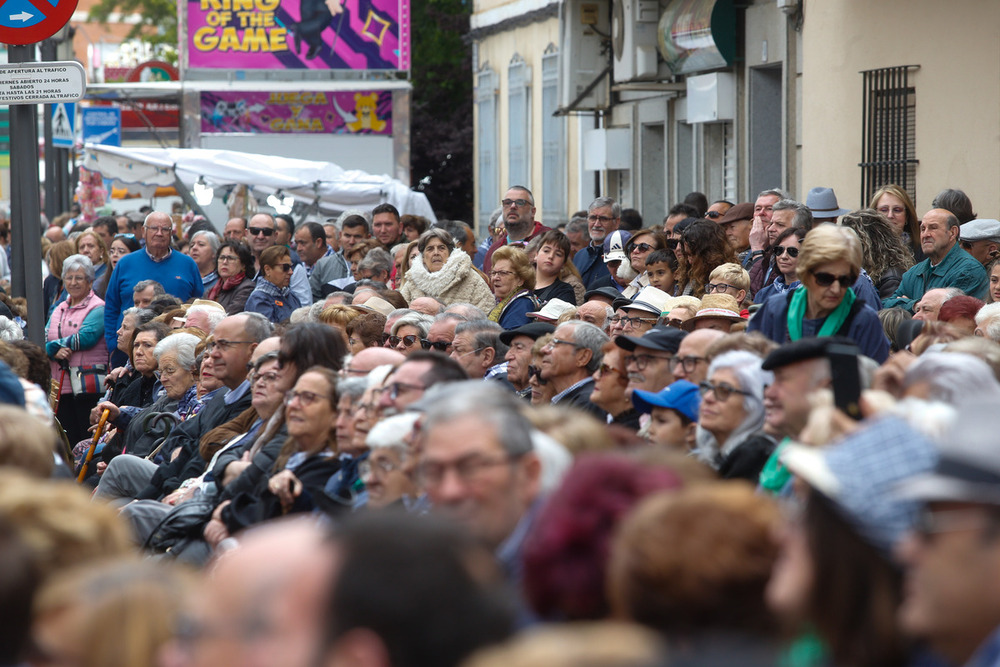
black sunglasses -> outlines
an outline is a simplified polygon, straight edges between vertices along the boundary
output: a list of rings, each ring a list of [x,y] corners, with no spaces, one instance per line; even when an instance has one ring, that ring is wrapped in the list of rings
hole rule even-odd
[[[446,353],[451,346],[451,342],[445,341],[430,341],[426,339],[421,339],[421,345],[424,350],[432,349],[439,352]]]
[[[666,241],[667,248],[672,250],[676,250],[680,242],[680,238],[671,238]]]
[[[773,246],[773,256],[776,258],[787,252],[789,257],[794,258],[798,257],[800,249],[796,247],[790,246]]]
[[[419,340],[419,336],[411,334],[402,337],[391,335],[388,340],[392,347],[397,347],[401,341],[407,349],[408,348],[414,345]]]
[[[836,280],[843,289],[851,287],[856,282],[857,278],[849,275],[836,275],[825,272],[811,272],[819,287],[827,287],[832,285]]]
[[[249,227],[250,234],[255,235],[263,235],[267,237],[271,236],[275,233],[275,229],[269,228]]]
[[[638,250],[642,252],[647,252],[655,249],[655,246],[642,242],[644,243],[631,244],[631,243],[626,246],[626,254],[630,256],[634,252]]]
[[[538,382],[538,383],[543,385],[547,383],[547,380],[542,378],[540,368],[533,365],[528,365],[528,372],[529,380],[535,378]]]

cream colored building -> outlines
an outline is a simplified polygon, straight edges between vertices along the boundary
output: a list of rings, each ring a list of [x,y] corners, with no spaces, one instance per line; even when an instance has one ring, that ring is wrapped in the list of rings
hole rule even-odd
[[[860,207],[878,184],[904,180],[922,214],[936,193],[949,186],[966,190],[981,217],[1000,217],[1000,12],[1000,2],[916,0],[756,0],[739,8],[730,0],[477,0],[472,20],[476,85],[476,204],[479,222],[489,215],[506,186],[520,178],[536,193],[540,219],[548,223],[585,206],[596,194],[607,194],[641,211],[647,224],[658,223],[669,206],[696,189],[712,200],[751,201],[762,188],[781,187],[802,200],[812,186],[834,187],[843,208]],[[571,114],[561,117],[564,154],[558,158],[551,115],[553,71],[559,73],[558,107]],[[585,82],[593,80],[604,63],[609,73],[579,105],[572,105]]]

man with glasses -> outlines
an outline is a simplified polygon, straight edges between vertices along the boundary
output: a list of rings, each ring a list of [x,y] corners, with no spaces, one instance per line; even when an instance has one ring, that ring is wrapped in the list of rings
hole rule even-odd
[[[960,230],[960,244],[964,250],[985,266],[1000,254],[1000,221],[993,219],[976,219],[961,225]]]
[[[508,350],[507,345],[502,342],[501,335],[504,331],[496,322],[485,319],[460,323],[456,326],[454,339],[450,356],[461,365],[471,379],[487,379],[497,381],[509,388],[510,384],[507,380],[507,365],[504,360]]]
[[[682,339],[674,357],[671,361],[671,372],[675,380],[686,380],[694,384],[698,385],[707,379],[709,360],[706,356],[707,350],[712,343],[725,335],[722,331],[711,329],[699,329],[688,334]]]
[[[453,359],[436,352],[419,350],[408,356],[386,379],[378,405],[380,417],[388,416],[401,413],[424,396],[426,390],[434,385],[469,379],[464,369]]]
[[[274,218],[266,213],[258,213],[251,218],[247,230],[247,241],[251,248],[255,259],[255,268],[259,277],[261,269],[259,261],[261,253],[266,249],[277,244],[277,226]],[[313,302],[313,292],[305,266],[300,263],[294,265],[289,284],[289,288],[298,299],[301,306],[310,306]]]
[[[430,328],[426,340],[422,345],[426,349],[431,349],[446,355],[450,354],[455,336],[455,330],[459,323],[469,321],[465,316],[452,312],[445,312],[435,316]]]
[[[555,326],[544,322],[533,322],[500,334],[500,341],[509,347],[504,359],[507,363],[507,380],[521,398],[530,399],[531,391],[529,384],[529,369],[532,358],[532,347],[539,338],[555,331]]]
[[[574,264],[580,272],[585,288],[590,289],[599,286],[597,282],[608,275],[608,270],[605,264],[604,249],[605,238],[619,229],[620,224],[621,208],[617,201],[609,197],[600,197],[591,202],[588,208],[588,233],[590,240],[590,244],[578,252],[573,259]]]
[[[904,482],[899,490],[903,497],[923,504],[916,525],[894,550],[905,568],[904,598],[897,615],[902,629],[912,637],[924,643],[949,665],[992,666],[1000,663],[1000,450],[996,436],[995,405],[975,401],[961,406],[956,422],[962,426],[948,430],[938,446],[939,459],[934,472]]]
[[[580,321],[569,321],[557,327],[552,339],[541,350],[542,358],[540,364],[541,378],[551,384],[555,391],[551,404],[573,407],[589,413],[603,420],[606,416],[606,412],[589,400],[594,387],[593,375],[603,359],[602,347],[610,338],[596,326]]]
[[[201,296],[203,292],[203,282],[197,264],[188,256],[171,249],[173,223],[168,213],[152,212],[146,218],[143,229],[145,244],[144,250],[130,253],[120,259],[108,281],[108,286],[105,295],[105,337],[108,350],[113,352],[117,347],[117,331],[121,325],[122,313],[134,305],[133,290],[137,283],[143,280],[154,278],[162,285],[166,293],[173,295],[183,302]]]
[[[506,234],[499,237],[490,247],[485,256],[483,271],[489,275],[492,266],[492,255],[497,249],[506,245],[515,245],[524,249],[530,240],[551,229],[534,219],[536,210],[532,193],[524,186],[515,185],[508,189],[501,200],[502,218],[505,228]]]
[[[687,335],[684,331],[670,327],[657,326],[641,336],[618,336],[614,341],[616,345],[626,351],[625,366],[628,377],[626,392],[629,396],[637,389],[653,393],[660,391],[674,382],[675,378],[672,370],[675,356],[682,342]]]
[[[621,322],[621,333],[633,336],[640,336],[652,329],[667,307],[671,297],[661,290],[651,286],[647,286],[638,293],[632,301],[624,299],[616,301],[613,305],[616,311],[623,308],[623,314],[612,317],[612,323]]]

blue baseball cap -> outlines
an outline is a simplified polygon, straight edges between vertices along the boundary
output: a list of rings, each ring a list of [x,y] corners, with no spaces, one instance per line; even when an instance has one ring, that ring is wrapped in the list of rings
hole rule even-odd
[[[635,389],[632,394],[632,401],[635,408],[642,413],[649,413],[655,407],[673,409],[691,421],[696,423],[699,417],[700,397],[698,386],[686,380],[678,380],[657,393]]]

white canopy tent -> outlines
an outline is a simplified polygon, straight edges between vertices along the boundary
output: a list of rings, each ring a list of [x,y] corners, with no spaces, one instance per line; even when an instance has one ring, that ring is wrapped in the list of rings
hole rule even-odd
[[[86,144],[83,167],[100,173],[119,187],[150,197],[157,187],[178,187],[178,180],[189,192],[198,181],[214,188],[242,184],[263,195],[282,193],[306,204],[313,204],[328,214],[338,214],[348,209],[370,209],[381,203],[390,203],[403,213],[418,215],[437,221],[426,195],[412,190],[403,183],[386,175],[373,175],[359,170],[346,170],[332,163],[215,149],[159,148],[124,148],[102,145]]]

